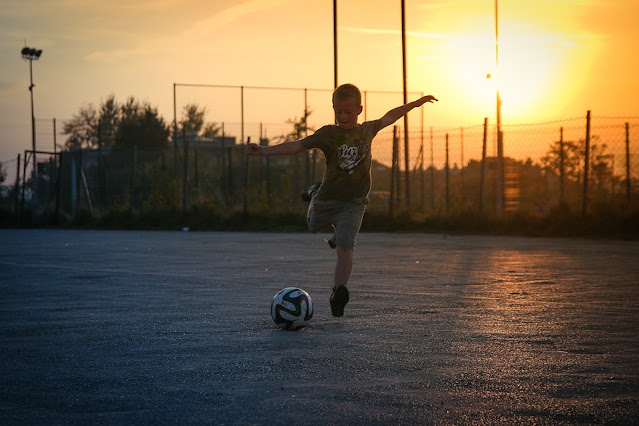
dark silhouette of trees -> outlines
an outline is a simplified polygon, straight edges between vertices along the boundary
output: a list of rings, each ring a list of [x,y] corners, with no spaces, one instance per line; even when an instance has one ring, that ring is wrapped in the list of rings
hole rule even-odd
[[[203,137],[208,139],[212,139],[221,135],[221,126],[213,122],[205,123],[206,107],[201,107],[196,104],[186,104],[183,109],[183,119],[178,124],[178,130],[180,135],[186,134],[190,136],[194,135]]]
[[[169,134],[169,128],[165,121],[158,113],[157,108],[153,107],[147,102],[141,102],[130,96],[124,104],[119,104],[112,94],[106,100],[102,102],[98,110],[91,104],[81,107],[78,113],[70,120],[64,123],[63,134],[68,137],[63,147],[68,150],[106,148],[110,147],[116,150],[129,150],[136,146],[140,149],[157,150],[165,148],[168,142]]]
[[[115,136],[113,147],[114,150],[129,150],[136,146],[140,150],[161,150],[166,148],[169,140],[170,130],[164,119],[158,113],[157,108],[153,107],[147,102],[142,103],[131,97],[120,107],[121,115],[120,121]]]

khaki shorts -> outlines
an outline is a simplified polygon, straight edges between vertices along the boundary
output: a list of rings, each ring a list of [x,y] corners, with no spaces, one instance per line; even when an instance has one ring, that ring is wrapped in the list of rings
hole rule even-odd
[[[316,200],[314,196],[310,203],[307,215],[307,224],[309,229],[312,233],[325,232],[334,232],[333,236],[330,240],[341,246],[352,248],[355,246],[356,238],[359,232],[366,206],[370,200],[366,197],[362,197],[349,202],[345,202],[330,200]]]

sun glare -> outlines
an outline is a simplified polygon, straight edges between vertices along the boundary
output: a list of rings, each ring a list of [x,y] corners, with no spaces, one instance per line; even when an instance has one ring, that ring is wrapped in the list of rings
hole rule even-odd
[[[496,88],[501,94],[503,115],[509,117],[536,117],[547,112],[553,105],[548,105],[547,100],[553,96],[562,75],[562,51],[568,47],[558,35],[539,31],[521,31],[527,27],[520,23],[510,22],[504,25],[513,30],[501,32],[499,43],[499,69],[495,66],[495,41],[494,34],[487,33],[463,34],[452,36],[448,48],[448,57],[452,59],[453,78],[457,89],[470,105],[481,106],[487,111],[493,111],[495,106]]]

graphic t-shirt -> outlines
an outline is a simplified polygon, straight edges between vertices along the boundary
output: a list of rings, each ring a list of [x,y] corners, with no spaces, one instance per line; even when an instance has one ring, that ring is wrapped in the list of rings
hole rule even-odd
[[[319,129],[313,134],[300,141],[309,149],[316,148],[321,149],[326,159],[326,171],[320,188],[317,193],[316,198],[320,200],[327,200],[350,201],[360,197],[365,197],[369,195],[371,184],[370,172],[371,166],[371,142],[380,129],[382,119],[378,120],[365,122],[352,129],[344,129],[334,125],[328,125]]]

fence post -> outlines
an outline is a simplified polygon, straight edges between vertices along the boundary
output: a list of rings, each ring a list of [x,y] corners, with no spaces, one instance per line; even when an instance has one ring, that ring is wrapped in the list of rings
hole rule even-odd
[[[590,144],[590,136],[591,116],[591,112],[592,111],[588,110],[586,120],[586,129],[585,152],[584,177],[583,189],[582,210],[582,216],[585,216],[587,214],[588,202],[588,186],[589,176],[590,160],[589,156]]]
[[[482,146],[482,159],[481,166],[480,187],[479,202],[480,210],[483,214],[484,208],[484,198],[486,170],[486,160],[487,138],[488,119],[486,116],[484,119],[483,133]]]
[[[433,134],[433,130],[431,125],[430,130],[430,172],[431,206],[431,210],[435,210],[435,189],[434,178],[435,174],[434,163],[434,157]]]
[[[22,172],[23,170],[22,183],[21,199],[20,214],[20,225],[24,227],[24,211],[25,195],[26,175],[27,163],[28,165],[27,151],[25,150],[24,154]]]
[[[248,154],[245,149],[243,153],[245,157],[244,180],[244,192],[243,209],[244,215],[248,215],[248,199],[249,177],[249,158]],[[246,142],[246,146],[251,143],[251,138],[249,135]]]
[[[446,182],[445,180],[446,194],[446,212],[448,215],[449,209],[450,196],[449,185],[449,148],[449,135],[450,134],[446,133],[445,144],[445,176]]]
[[[15,197],[14,204],[14,214],[18,217],[19,192],[20,184],[20,166],[21,156],[19,153],[17,157],[16,178],[14,188]]]
[[[393,126],[393,134],[392,157],[391,171],[390,182],[390,207],[389,205],[390,213],[391,218],[394,213],[394,207],[396,194],[395,187],[396,185],[395,180],[395,176],[397,168],[398,158],[398,147],[397,126]]]
[[[460,166],[461,188],[461,197],[463,202],[465,200],[464,183],[464,140],[463,127],[461,127],[460,130],[460,135],[461,143],[460,141],[461,148],[460,146],[461,151]]]
[[[132,161],[130,181],[130,204],[129,208],[132,210],[135,205],[135,176],[136,172],[137,154],[137,145],[134,145],[132,152]]]
[[[63,161],[63,152],[60,152],[59,154],[57,178],[56,183],[56,195],[55,212],[56,222],[60,224],[60,217],[59,213],[60,209],[61,185],[62,185]]]
[[[57,137],[56,122],[56,118],[53,118],[53,140],[54,154],[58,153],[57,152]]]
[[[186,137],[186,133],[184,131],[184,146],[183,151],[184,149],[183,169],[184,167],[183,174],[183,189],[182,206],[182,210],[184,214],[186,212],[187,202],[188,180],[188,161],[189,145],[189,141]]]
[[[627,201],[630,202],[631,200],[631,182],[630,177],[631,179],[630,168],[630,159],[629,136],[629,124],[627,121],[625,124],[625,132],[626,154],[626,183]]]
[[[563,127],[560,127],[560,139],[559,143],[560,149],[560,204],[563,204],[565,199],[564,187],[565,175],[564,167],[565,157],[564,148]]]
[[[199,187],[199,182],[198,163],[198,149],[194,149],[194,188],[197,190]]]

